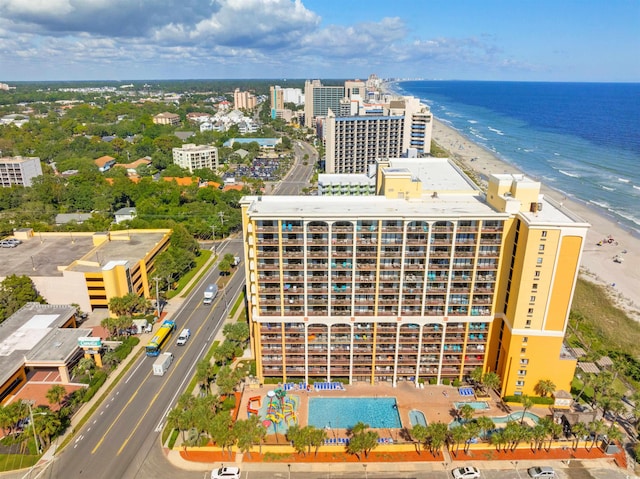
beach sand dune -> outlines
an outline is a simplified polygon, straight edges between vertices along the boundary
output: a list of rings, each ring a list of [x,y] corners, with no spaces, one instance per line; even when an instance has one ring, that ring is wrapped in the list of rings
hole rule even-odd
[[[542,192],[566,207],[591,225],[587,235],[587,241],[584,246],[581,264],[581,271],[584,278],[605,285],[619,305],[630,313],[633,318],[640,321],[640,238],[634,236],[620,225],[580,201],[565,196],[561,193],[550,188],[542,183]],[[466,171],[473,171],[481,182],[486,184],[486,179],[490,174],[509,173],[525,173],[497,157],[493,153],[474,143],[454,129],[435,119],[433,130],[433,139],[437,144],[451,153],[451,158]]]

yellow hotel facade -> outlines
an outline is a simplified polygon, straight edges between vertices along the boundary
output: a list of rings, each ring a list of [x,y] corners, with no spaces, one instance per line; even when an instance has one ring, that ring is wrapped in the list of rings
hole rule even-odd
[[[311,196],[250,196],[242,199],[246,275],[252,348],[256,357],[258,378],[305,382],[342,380],[352,383],[444,382],[464,379],[477,367],[500,374],[502,395],[535,394],[535,386],[541,379],[551,379],[559,390],[569,390],[577,362],[562,345],[588,224],[540,193],[540,184],[522,175],[490,175],[485,194],[447,159],[394,159],[377,162],[376,196],[315,197]]]

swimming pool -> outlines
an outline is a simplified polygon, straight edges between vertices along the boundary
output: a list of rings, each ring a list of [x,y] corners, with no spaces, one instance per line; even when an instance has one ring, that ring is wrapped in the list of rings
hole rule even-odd
[[[490,406],[489,406],[488,402],[484,401],[470,401],[466,402],[455,402],[453,403],[455,408],[459,409],[465,405],[470,405],[473,409],[478,410],[484,410],[489,409]]]
[[[423,413],[421,411],[417,410],[412,410],[409,412],[409,416],[410,422],[412,427],[418,425],[427,426],[427,422],[425,417]]]
[[[491,418],[495,424],[501,424],[506,423],[510,421],[518,421],[522,419],[523,411],[517,411],[506,416],[498,417],[491,417]],[[540,418],[536,415],[527,411],[524,413],[524,417],[531,420],[537,424]]]
[[[522,411],[517,411],[506,416],[496,417],[488,417],[496,424],[505,424],[510,421],[520,421],[522,417]],[[540,420],[539,416],[529,412],[525,412],[524,417],[531,420],[537,424]],[[454,428],[459,426],[465,421],[453,420],[449,425],[449,429]]]
[[[363,397],[345,397],[341,398],[309,398],[308,424],[318,428],[350,428],[360,421],[367,424],[372,428],[401,428],[401,423],[395,398]]]

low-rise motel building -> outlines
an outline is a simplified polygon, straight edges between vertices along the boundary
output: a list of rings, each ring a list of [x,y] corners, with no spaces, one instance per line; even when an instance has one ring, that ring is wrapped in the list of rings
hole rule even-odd
[[[14,397],[30,378],[37,378],[41,383],[66,385],[71,383],[71,369],[85,353],[80,345],[83,339],[88,339],[92,332],[91,329],[77,328],[77,309],[69,305],[46,305],[32,302],[27,304],[3,322],[0,328],[0,404],[11,402]],[[97,355],[97,364],[101,364]]]
[[[500,374],[502,395],[535,395],[535,386],[541,379],[551,379],[559,390],[569,390],[577,362],[563,343],[588,224],[540,193],[541,184],[523,175],[491,174],[485,194],[448,158],[378,160],[376,196],[247,196],[241,201],[251,338],[259,380],[365,382],[369,383],[436,382],[463,380],[477,367]]]
[[[107,308],[111,298],[133,293],[151,299],[156,256],[168,248],[171,235],[171,229],[127,230],[100,232],[36,232],[29,228],[16,230],[13,236],[23,242],[14,248],[0,248],[0,281],[13,274],[20,276],[24,275],[30,277],[38,291],[49,304],[77,304],[84,311],[92,311],[97,308]]]

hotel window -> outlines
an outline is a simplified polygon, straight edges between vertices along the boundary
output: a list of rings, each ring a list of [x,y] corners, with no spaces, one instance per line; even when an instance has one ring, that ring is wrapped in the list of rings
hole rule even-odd
[[[537,264],[540,265],[543,263],[543,258],[537,258]]]
[[[545,245],[541,244],[540,246],[539,244],[539,251],[542,252],[545,250]]]
[[[539,278],[540,276],[540,271],[535,271],[535,278]]]
[[[536,283],[532,285],[532,290],[536,291],[538,288],[538,284]]]
[[[523,343],[527,343],[528,341],[528,337],[523,337],[522,340]]]
[[[529,308],[528,310],[528,314],[530,315],[534,313],[534,308]]]
[[[526,348],[521,348],[521,354],[526,354]]]
[[[522,370],[518,370],[518,375],[521,376],[525,376],[526,374],[526,370],[520,369]]]
[[[526,320],[525,328],[530,328],[531,326],[531,320]]]
[[[520,359],[520,364],[523,365],[527,365],[529,361],[530,360],[526,359],[522,358],[524,359]]]
[[[536,298],[536,296],[530,296],[530,301],[531,303],[535,302]]]
[[[547,231],[545,230],[543,230],[541,234],[542,237],[545,238],[547,237]]]
[[[525,383],[524,381],[520,380],[518,381],[516,381],[516,386],[519,387],[524,387]],[[521,395],[521,393],[517,392],[516,391],[515,395]]]

